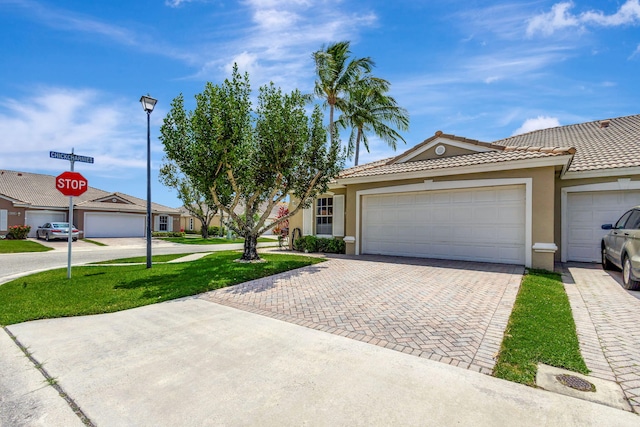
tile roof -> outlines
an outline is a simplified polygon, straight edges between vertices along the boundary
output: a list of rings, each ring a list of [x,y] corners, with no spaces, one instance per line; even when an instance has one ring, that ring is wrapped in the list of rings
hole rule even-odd
[[[451,168],[500,163],[514,161],[534,159],[573,154],[574,150],[568,147],[550,147],[546,148],[538,147],[501,147],[495,146],[496,151],[492,151],[425,160],[400,163],[392,163],[393,159],[387,159],[359,166],[357,171],[351,171],[356,168],[345,169],[337,179],[348,178],[375,176],[399,173],[436,170]]]
[[[41,208],[63,208],[69,206],[69,198],[55,189],[55,177],[50,175],[4,170],[0,170],[0,196],[5,196],[18,204]],[[83,195],[74,198],[74,205],[79,208],[104,210],[109,211],[146,212],[146,200],[141,199],[122,193],[107,192],[93,187],[89,187]],[[180,213],[175,209],[152,202],[152,211],[167,213]],[[120,203],[108,203],[95,201],[111,197],[116,197],[130,202],[130,204]]]
[[[640,167],[640,115],[629,116],[551,128],[531,132],[496,141],[493,144],[504,146],[518,146],[522,147],[541,146],[545,147],[556,146],[571,146],[577,149],[568,171],[573,172],[632,167]]]
[[[436,170],[458,167],[480,165],[561,155],[573,155],[567,171],[572,172],[601,170],[634,167],[640,167],[640,115],[628,116],[539,130],[487,143],[447,134],[438,131],[435,135],[397,156],[349,168],[342,171],[336,179],[343,179],[384,175],[397,173]],[[494,151],[468,154],[420,161],[396,162],[438,136],[480,146],[496,149]]]

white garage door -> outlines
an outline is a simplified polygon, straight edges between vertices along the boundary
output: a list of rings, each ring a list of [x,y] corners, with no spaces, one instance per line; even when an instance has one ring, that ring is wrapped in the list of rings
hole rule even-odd
[[[363,200],[362,253],[447,259],[468,260],[517,264],[525,264],[525,186],[496,187],[458,190],[434,191],[364,196]]]
[[[567,198],[567,261],[600,262],[600,249],[601,239],[608,232],[601,229],[601,224],[615,223],[621,215],[632,207],[640,204],[640,191],[611,191],[589,192],[568,193]]]
[[[145,237],[145,222],[146,216],[138,214],[114,213],[85,213],[84,237],[90,238],[93,237]]]
[[[28,237],[36,237],[36,231],[38,226],[41,226],[48,222],[65,222],[67,217],[67,212],[45,211],[31,211],[27,210],[25,217],[25,223],[31,227]]]

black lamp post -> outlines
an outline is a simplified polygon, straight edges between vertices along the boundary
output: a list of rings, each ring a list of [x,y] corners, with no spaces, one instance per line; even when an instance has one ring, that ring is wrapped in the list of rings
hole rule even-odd
[[[157,102],[158,101],[148,95],[139,98],[144,110],[147,114],[147,210],[146,233],[146,267],[150,269],[152,265],[151,250],[151,224],[152,220],[151,209],[151,172],[150,127],[150,115],[154,108]]]

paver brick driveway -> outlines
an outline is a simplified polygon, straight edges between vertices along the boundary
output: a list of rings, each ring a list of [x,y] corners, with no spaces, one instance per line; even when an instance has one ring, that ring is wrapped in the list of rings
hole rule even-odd
[[[203,294],[201,298],[218,303],[411,354],[489,374],[492,370],[523,274],[523,266],[421,259],[367,256],[355,257],[334,257],[323,263]]]

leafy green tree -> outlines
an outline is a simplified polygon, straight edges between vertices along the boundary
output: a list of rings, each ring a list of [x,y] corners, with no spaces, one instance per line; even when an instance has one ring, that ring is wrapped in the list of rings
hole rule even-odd
[[[346,128],[350,127],[351,131],[348,148],[349,155],[355,151],[354,165],[358,165],[360,144],[361,141],[369,152],[368,134],[373,133],[395,150],[397,139],[406,142],[396,129],[406,131],[409,127],[409,115],[406,109],[399,106],[394,98],[387,94],[390,84],[387,80],[380,79],[358,80],[348,91],[348,95],[342,108],[343,112],[337,122],[338,127]]]
[[[370,57],[350,59],[350,41],[341,41],[329,45],[313,53],[317,77],[314,89],[315,95],[324,100],[325,104],[329,106],[329,131],[332,138],[336,136],[334,113],[335,108],[343,112],[346,107],[346,101],[344,97],[357,81],[362,79],[364,75],[370,72],[375,63]]]
[[[208,82],[203,92],[196,96],[196,108],[192,111],[186,111],[182,94],[175,98],[161,128],[161,138],[166,156],[199,188],[207,188],[215,205],[230,218],[229,224],[236,233],[245,239],[242,261],[259,260],[256,247],[258,236],[294,215],[302,208],[307,207],[317,195],[327,190],[328,182],[341,170],[344,160],[340,154],[339,143],[332,139],[328,144],[321,110],[317,105],[309,116],[306,110],[306,97],[296,90],[287,95],[270,83],[260,88],[255,109],[251,105],[251,93],[248,74],[241,75],[235,65],[231,77],[218,86]],[[288,196],[300,202],[289,213],[266,226],[265,223],[274,206]],[[223,203],[219,194],[230,194],[230,203]],[[234,210],[239,204],[245,208],[243,213],[237,214]],[[255,216],[262,204],[264,211],[256,221]]]
[[[159,180],[164,184],[177,190],[178,197],[182,202],[184,207],[189,213],[200,221],[201,225],[201,236],[206,240],[209,236],[209,228],[212,220],[218,211],[218,208],[213,201],[211,194],[207,189],[198,188],[188,177],[181,173],[179,169],[175,163],[165,158],[165,161],[160,169],[159,176]]]

